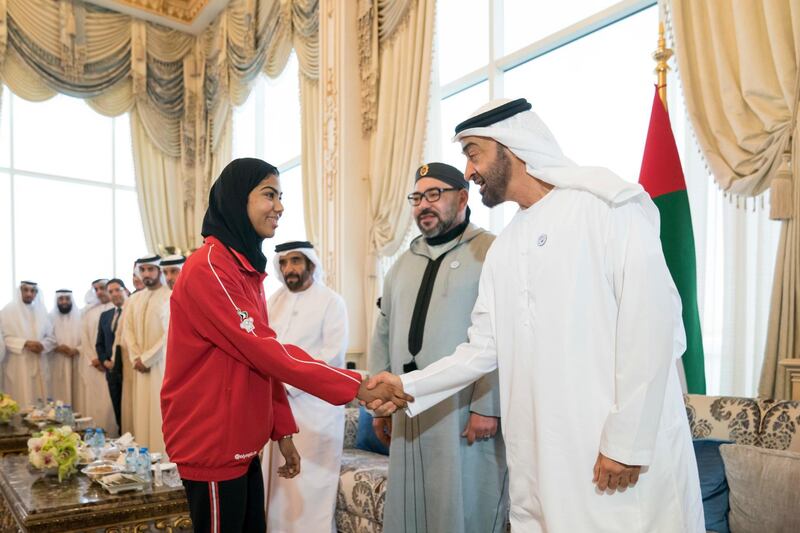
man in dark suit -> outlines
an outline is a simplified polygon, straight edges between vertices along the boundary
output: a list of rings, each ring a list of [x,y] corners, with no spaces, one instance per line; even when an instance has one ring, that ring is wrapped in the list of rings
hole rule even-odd
[[[122,280],[115,278],[107,282],[107,290],[114,307],[102,313],[99,320],[98,336],[96,342],[96,350],[99,359],[107,370],[106,375],[107,382],[117,424],[121,431],[121,419],[122,373],[121,347],[115,341],[118,326],[121,322],[122,309],[129,294]]]

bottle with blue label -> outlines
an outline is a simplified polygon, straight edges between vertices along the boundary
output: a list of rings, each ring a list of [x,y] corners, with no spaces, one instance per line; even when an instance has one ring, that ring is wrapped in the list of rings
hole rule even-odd
[[[104,447],[105,443],[105,437],[104,430],[98,427],[95,431],[93,447],[97,450],[97,454],[99,458],[99,451]]]
[[[57,405],[55,409],[55,421],[59,423],[64,423],[64,411],[62,406],[61,405]]]
[[[129,473],[136,473],[138,466],[138,456],[137,451],[135,447],[128,447],[127,450],[125,462],[126,470]]]
[[[93,445],[94,433],[94,428],[87,428],[85,431],[83,439],[85,443],[91,447]]]
[[[151,482],[151,460],[148,448],[142,447],[139,452],[137,474],[138,476],[147,482]]]

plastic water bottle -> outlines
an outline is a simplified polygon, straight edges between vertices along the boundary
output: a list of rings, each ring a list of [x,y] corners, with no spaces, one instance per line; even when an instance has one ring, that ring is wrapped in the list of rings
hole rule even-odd
[[[37,409],[41,410],[43,409],[45,405],[43,399],[39,397],[39,398],[36,399],[35,406]]]
[[[147,482],[151,482],[151,461],[149,452],[147,447],[141,447],[140,450],[137,465],[137,475],[141,478]]]
[[[85,443],[91,447],[93,445],[94,433],[94,428],[87,428],[85,431],[83,439]]]
[[[75,427],[75,418],[70,404],[63,405],[62,414],[62,419],[63,417],[62,423],[71,427]]]
[[[137,451],[135,447],[128,447],[127,450],[125,462],[126,470],[129,473],[136,473],[138,466],[138,456]]]
[[[100,458],[100,452],[103,448],[105,444],[105,437],[104,430],[98,427],[95,431],[93,442],[93,448],[95,448],[96,457]]]
[[[162,460],[160,456],[155,464],[154,475],[154,484],[157,488],[163,486],[163,476],[161,468],[162,464]]]
[[[60,423],[64,423],[64,410],[62,406],[58,405],[57,404],[55,411],[55,418],[56,422]]]

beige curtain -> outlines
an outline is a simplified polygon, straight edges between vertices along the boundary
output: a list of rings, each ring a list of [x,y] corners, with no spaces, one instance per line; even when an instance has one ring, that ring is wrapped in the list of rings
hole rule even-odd
[[[318,52],[319,0],[234,0],[200,36],[194,36],[129,17],[79,0],[0,0],[0,80],[19,96],[37,102],[61,93],[86,99],[94,109],[110,117],[132,111],[131,128],[135,143],[134,160],[148,247],[154,253],[163,245],[188,249],[200,244],[199,224],[211,184],[229,158],[231,107],[243,103],[257,74],[263,72],[274,78],[283,70],[293,46],[297,51],[301,72],[311,79],[318,79]],[[166,199],[155,199],[158,193],[169,193]]]
[[[370,143],[369,196],[369,270],[365,285],[365,301],[367,332],[372,330],[376,310],[375,301],[380,284],[377,274],[379,257],[393,255],[402,243],[411,220],[411,211],[406,199],[417,167],[422,163],[423,147],[426,131],[434,30],[435,0],[418,0],[409,8],[407,21],[381,47],[378,86],[378,96],[375,129]]]
[[[800,98],[800,3],[792,0],[770,0],[759,2],[671,0],[669,5],[678,69],[682,82],[687,110],[700,146],[718,185],[728,193],[738,196],[755,196],[771,188],[772,217],[784,220],[774,283],[768,338],[761,380],[760,395],[771,397],[786,396],[785,379],[777,363],[780,359],[800,356],[794,337],[799,325],[797,314],[800,266],[800,243],[796,216],[800,214],[800,188],[792,182],[800,173],[800,162],[797,157],[798,134],[797,117]]]
[[[301,130],[301,158],[304,212],[306,232],[309,241],[318,245],[321,241],[323,222],[322,217],[325,186],[323,176],[321,158],[322,135],[321,98],[318,80],[311,79],[301,73],[300,78],[301,112],[302,125]]]
[[[358,0],[358,34],[359,68],[361,80],[361,92],[362,132],[366,137],[374,132],[377,119],[378,85],[380,74],[380,53],[389,41],[408,20],[409,11],[417,0]]]
[[[160,246],[171,245],[186,251],[194,246],[194,239],[187,223],[188,218],[183,210],[184,205],[184,192],[179,178],[181,170],[180,159],[166,154],[153,143],[139,115],[139,111],[135,109],[130,118],[135,171],[137,178],[137,189],[146,243],[149,250],[158,250]]]
[[[145,237],[148,249],[163,253],[166,247],[171,246],[182,252],[190,251],[200,245],[199,231],[204,211],[186,203],[185,191],[179,178],[181,171],[181,159],[166,154],[153,143],[139,115],[138,109],[131,113],[131,127],[134,161],[137,179],[137,189]],[[228,117],[227,125],[221,133],[218,146],[211,153],[209,176],[218,176],[224,166],[231,159],[231,121]]]

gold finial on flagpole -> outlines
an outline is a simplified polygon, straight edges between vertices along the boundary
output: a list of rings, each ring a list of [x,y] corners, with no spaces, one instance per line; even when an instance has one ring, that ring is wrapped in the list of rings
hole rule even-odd
[[[659,27],[658,49],[651,55],[657,63],[655,70],[657,77],[657,84],[659,95],[666,110],[667,108],[667,95],[666,91],[667,79],[667,72],[669,71],[668,60],[673,56],[673,51],[666,46],[665,32],[664,23],[660,20]]]

